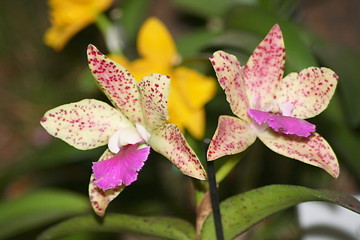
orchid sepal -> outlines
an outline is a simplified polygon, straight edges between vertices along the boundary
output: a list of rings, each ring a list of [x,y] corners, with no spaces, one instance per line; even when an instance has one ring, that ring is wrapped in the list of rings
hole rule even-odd
[[[106,103],[93,99],[85,99],[77,102],[62,105],[46,112],[40,122],[47,132],[55,137],[59,138],[74,147],[81,150],[86,150],[96,148],[100,146],[106,145],[111,136],[117,129],[132,126],[125,116],[120,112]]]
[[[98,82],[99,86],[113,104],[117,108],[133,123],[143,123],[143,112],[138,110],[141,109],[141,105],[140,94],[137,81],[135,79],[123,66],[107,57],[98,50],[95,46],[90,44],[87,49],[88,62],[91,72]]]
[[[170,160],[183,174],[196,178],[200,180],[205,180],[207,179],[205,170],[198,159],[195,153],[186,141],[180,130],[176,125],[170,123],[166,123],[152,133],[149,141],[149,145],[157,152],[161,154]]]

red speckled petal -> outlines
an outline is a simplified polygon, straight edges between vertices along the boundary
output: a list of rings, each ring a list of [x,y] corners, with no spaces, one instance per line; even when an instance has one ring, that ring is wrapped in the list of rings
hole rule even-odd
[[[168,76],[159,74],[153,74],[143,78],[139,84],[139,89],[141,93],[142,103],[146,125],[149,131],[151,131],[161,126],[164,122],[168,120],[168,101],[170,86],[170,79]]]
[[[247,109],[249,105],[245,90],[245,85],[243,77],[243,70],[239,62],[236,57],[232,55],[222,51],[216,51],[210,59],[217,76],[220,86],[224,89],[226,96],[227,100],[230,104],[230,106],[234,114],[241,118],[246,119],[248,118],[247,113]]]
[[[114,105],[116,107],[129,119],[134,123],[142,123],[143,119],[140,100],[140,94],[138,88],[137,82],[131,74],[122,66],[118,63],[110,59],[104,55],[93,45],[89,45],[87,53],[88,55],[88,63],[93,75],[97,80],[100,87]]]
[[[248,112],[252,119],[259,124],[267,123],[274,131],[281,132],[287,134],[294,134],[298,136],[307,137],[313,132],[315,132],[316,126],[302,119],[275,114],[261,111],[252,109],[249,109]]]
[[[321,68],[311,67],[301,71],[299,74],[295,73],[291,73],[282,80],[279,90],[277,93],[277,100],[278,104],[292,104],[293,108],[291,116],[304,119],[314,117],[320,113],[328,106],[329,102],[333,95],[337,84],[338,76],[331,70],[327,68]]]
[[[107,207],[110,202],[119,195],[122,190],[124,190],[125,186],[126,185],[119,186],[113,189],[110,189],[106,191],[101,190],[94,182],[95,178],[94,179],[93,174],[90,179],[89,188],[89,196],[92,207],[96,214],[100,216],[104,216]],[[108,150],[106,150],[100,158],[99,161],[100,161],[106,160],[111,158],[115,155]]]
[[[285,59],[285,49],[282,34],[279,26],[275,25],[270,31],[263,41],[257,47],[249,59],[244,69],[244,76],[246,87],[245,87],[250,104],[252,109],[265,110],[269,107],[276,94],[276,90],[283,75]]]
[[[190,147],[179,129],[175,124],[167,123],[151,133],[149,143],[153,150],[161,154],[170,160],[174,164],[178,167],[180,171],[186,175],[202,180],[206,180],[206,173],[194,151]]]
[[[83,150],[92,149],[107,144],[110,137],[122,127],[128,127],[132,126],[128,119],[117,110],[106,103],[93,99],[85,99],[78,102],[63,105],[47,111],[41,121],[41,125],[46,129],[48,133],[64,141],[78,149]]]
[[[218,126],[211,142],[208,149],[207,155],[208,161],[215,160],[226,155],[232,155],[243,151],[247,149],[256,139],[256,135],[249,123],[241,119],[235,117],[227,116],[219,116]]]
[[[124,185],[128,186],[137,179],[138,173],[141,169],[147,159],[150,152],[150,147],[148,146],[143,148],[137,149],[139,143],[135,144],[129,144],[125,146],[121,147],[120,151],[112,157],[106,160],[94,162],[92,167],[93,171],[93,175],[96,180],[94,182],[98,187],[105,191],[109,189],[112,189],[120,185]]]
[[[293,135],[287,135],[274,132],[272,130],[268,130],[258,135],[259,139],[268,147],[275,152],[284,156],[298,160],[308,164],[322,168],[335,178],[337,178],[339,174],[339,167],[338,163],[337,158],[330,145],[326,141],[323,137],[316,133],[313,133],[309,138],[300,137]]]

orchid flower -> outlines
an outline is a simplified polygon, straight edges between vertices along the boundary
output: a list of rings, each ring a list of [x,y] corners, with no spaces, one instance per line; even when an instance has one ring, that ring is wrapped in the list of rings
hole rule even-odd
[[[277,153],[323,169],[336,178],[339,173],[339,167],[337,159],[332,149],[325,139],[315,132],[315,126],[304,119],[316,116],[326,108],[336,88],[338,77],[333,71],[327,68],[310,67],[298,73],[291,73],[283,78],[285,59],[285,48],[280,27],[276,24],[253,52],[246,65],[242,67],[236,57],[222,51],[216,51],[210,59],[215,71],[220,85],[224,90],[232,111],[237,116],[220,116],[217,129],[211,142],[207,154],[208,160],[214,160],[226,155],[236,154],[246,149],[258,138],[269,148]]]
[[[81,101],[60,106],[46,112],[41,121],[42,126],[52,135],[59,138],[78,149],[83,150],[91,149],[105,145],[109,146],[97,162],[93,163],[89,191],[90,198],[93,208],[98,215],[103,216],[108,204],[127,186],[136,180],[138,173],[148,157],[151,148],[167,158],[186,175],[202,180],[206,179],[206,174],[199,160],[184,138],[177,126],[166,122],[168,118],[167,103],[170,85],[170,77],[159,74],[153,74],[143,78],[139,84],[124,67],[108,58],[101,53],[93,46],[89,44],[88,51],[88,58],[89,66],[100,87],[111,101],[115,108],[103,102],[93,99],[86,99]]]
[[[155,72],[167,75],[171,77],[172,81],[169,99],[169,121],[175,124],[183,131],[188,130],[191,135],[199,140],[204,136],[206,118],[204,105],[213,98],[216,92],[216,86],[215,81],[212,77],[206,76],[192,69],[182,66],[177,66],[180,62],[181,58],[177,52],[176,46],[171,35],[163,23],[155,17],[151,17],[144,22],[139,31],[137,42],[137,47],[140,58],[130,62],[124,57],[113,55],[111,57],[120,63],[134,75],[138,80],[151,73]]]
[[[77,33],[95,21],[98,15],[110,7],[113,1],[114,0],[47,0],[50,7],[50,16],[51,26],[46,32],[44,38],[45,43],[49,46],[58,51],[62,49],[69,40]]]

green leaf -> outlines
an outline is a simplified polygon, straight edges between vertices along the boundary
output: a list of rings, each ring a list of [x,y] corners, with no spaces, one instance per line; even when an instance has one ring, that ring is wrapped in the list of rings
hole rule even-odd
[[[169,217],[145,217],[117,214],[108,214],[103,218],[98,218],[93,215],[88,215],[72,218],[50,228],[41,234],[38,238],[38,240],[47,240],[83,232],[112,232],[116,233],[127,232],[139,233],[168,239],[179,240],[195,239],[195,231],[192,225],[183,220]]]
[[[283,33],[286,50],[286,64],[287,70],[291,72],[294,71],[298,72],[303,69],[308,67],[317,65],[316,61],[310,49],[305,42],[305,37],[302,33],[302,30],[294,24],[285,19],[282,18],[275,13],[259,7],[240,5],[242,6],[234,7],[226,16],[225,25],[229,28],[244,30],[259,34],[264,38],[274,24],[279,24]]]
[[[208,45],[211,40],[215,38],[218,34],[218,33],[209,29],[199,29],[191,32],[185,35],[178,39],[176,39],[176,45],[181,56],[184,58],[196,56],[201,50]]]
[[[244,232],[256,223],[273,214],[279,211],[303,202],[310,201],[325,201],[337,204],[355,212],[360,213],[360,202],[353,197],[329,191],[319,191],[299,186],[281,185],[270,185],[256,189],[231,197],[222,202],[220,206],[224,231],[225,239],[232,239],[236,236]],[[202,234],[202,239],[210,240],[215,239],[213,216],[210,214],[203,225]]]
[[[152,3],[148,0],[133,0],[129,1],[121,1],[123,2],[121,8],[121,16],[120,20],[122,24],[127,35],[126,36],[126,40],[130,42],[128,43],[134,42],[135,44],[136,40],[136,36],[140,26],[145,19],[150,5]]]
[[[0,187],[2,187],[15,178],[22,175],[28,174],[34,171],[41,169],[52,168],[71,163],[82,161],[86,159],[98,159],[101,154],[102,154],[103,150],[102,148],[95,149],[86,151],[82,151],[69,146],[69,145],[62,141],[58,139],[54,139],[51,144],[45,147],[40,149],[34,148],[30,153],[25,156],[23,160],[10,166],[6,168],[0,168]]]
[[[247,54],[247,58],[245,59],[239,59],[241,63],[241,64],[245,64],[248,58],[256,47],[261,41],[262,39],[258,34],[250,33],[246,31],[237,30],[231,29],[233,30],[227,30],[223,32],[222,33],[222,34],[216,37],[210,42],[209,47],[214,48],[217,50],[226,48],[235,49],[239,49],[243,51],[243,52]]]
[[[222,16],[231,5],[233,0],[221,0],[223,1],[215,0],[172,0],[177,6],[182,8],[192,13],[205,18],[209,18],[217,16]]]
[[[23,233],[27,231],[50,223],[64,218],[76,215],[80,213],[88,212],[90,209],[90,205],[87,198],[83,196],[69,192],[57,190],[40,190],[17,199],[4,201],[0,203],[0,239],[7,238]]]

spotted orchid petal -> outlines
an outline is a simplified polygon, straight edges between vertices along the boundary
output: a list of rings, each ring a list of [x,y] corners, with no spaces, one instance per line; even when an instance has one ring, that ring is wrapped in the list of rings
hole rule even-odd
[[[157,128],[163,124],[164,122],[168,120],[168,101],[170,85],[170,79],[168,76],[159,74],[152,74],[149,76],[145,77],[141,80],[139,84],[139,88],[141,95],[142,108],[144,112],[144,114],[146,125],[150,131]]]
[[[284,104],[291,104],[293,107],[291,116],[303,119],[314,117],[323,111],[328,106],[329,102],[333,95],[337,84],[338,76],[331,70],[327,68],[321,68],[311,67],[301,71],[299,74],[295,73],[292,73],[286,76],[282,81],[276,96],[277,102],[279,105]]]
[[[308,164],[322,168],[335,178],[337,178],[339,174],[339,165],[335,154],[330,146],[323,137],[316,133],[314,133],[309,137],[305,138],[294,135],[286,135],[277,133],[270,130],[267,130],[258,135],[259,139],[269,148],[275,152],[284,156],[298,160]]]
[[[287,134],[294,134],[298,136],[305,137],[309,137],[312,132],[316,132],[315,131],[316,126],[302,119],[270,113],[258,110],[250,109],[249,108],[248,112],[251,117],[256,123],[260,124],[264,124],[264,123],[268,124],[271,128],[277,132],[281,132]]]
[[[124,190],[125,186],[125,185],[118,186],[112,189],[111,189],[104,191],[99,188],[95,183],[95,179],[93,175],[91,175],[89,186],[89,196],[92,207],[95,212],[98,216],[104,216],[107,207],[111,201],[115,198]],[[100,158],[99,161],[101,161],[109,159],[113,157],[115,155],[108,150],[106,150]]]
[[[150,147],[138,148],[140,143],[135,144],[129,144],[125,146],[121,147],[120,151],[112,157],[106,160],[94,162],[92,167],[93,171],[93,175],[95,179],[94,183],[101,189],[104,191],[114,188],[121,185],[129,185],[137,179],[138,172],[142,168],[144,164],[147,159],[150,152]]]
[[[244,76],[246,87],[245,87],[251,108],[261,110],[266,110],[274,99],[276,90],[283,75],[285,60],[285,49],[282,34],[279,25],[275,25],[273,27],[265,38],[257,47],[249,59],[244,69]]]
[[[131,126],[131,123],[117,110],[104,102],[92,99],[85,99],[78,102],[63,105],[47,111],[41,121],[41,125],[52,135],[59,138],[78,149],[83,150],[92,149],[107,144],[109,139],[119,128]]]
[[[100,87],[114,105],[116,107],[133,123],[142,123],[143,119],[142,110],[141,112],[140,94],[138,88],[137,82],[131,74],[122,66],[104,55],[93,45],[89,45],[87,50],[89,66],[93,75],[97,80]]]
[[[208,161],[214,160],[226,155],[230,155],[238,153],[243,151],[253,143],[256,139],[256,135],[251,127],[250,123],[241,119],[235,117],[227,116],[219,116],[218,126],[214,135],[208,149],[207,155]]]
[[[230,103],[230,106],[234,114],[241,118],[246,119],[248,118],[247,114],[247,110],[249,106],[248,99],[246,95],[245,89],[245,85],[243,75],[243,69],[240,64],[236,57],[232,55],[222,51],[216,51],[210,59],[217,76],[220,86],[224,89],[226,96],[227,101]]]
[[[164,125],[152,132],[149,141],[149,143],[153,150],[161,154],[170,160],[183,174],[202,180],[206,180],[206,173],[202,166],[200,161],[194,152],[188,144],[185,139],[181,132],[177,126],[170,123],[165,123]]]

